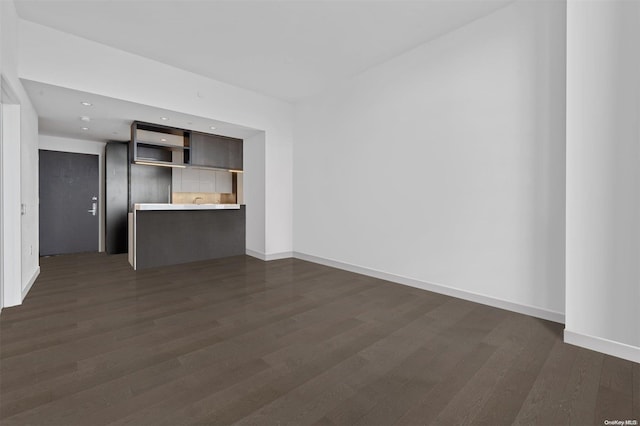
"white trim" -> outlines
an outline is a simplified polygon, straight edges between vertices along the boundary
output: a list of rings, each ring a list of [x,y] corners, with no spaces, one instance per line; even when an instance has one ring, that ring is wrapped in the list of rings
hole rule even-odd
[[[332,267],[397,283],[462,299],[535,317],[564,324],[565,320],[564,313],[552,311],[537,307],[517,303],[459,289],[440,284],[426,282],[369,268],[359,266],[330,259],[323,258],[299,252],[292,252],[295,258]]]
[[[23,302],[25,298],[33,285],[38,277],[40,273],[40,266],[38,266],[34,272],[34,273],[29,281],[25,287],[22,291],[22,300]]]
[[[293,252],[288,251],[290,252],[282,252],[276,253],[266,254],[266,261],[270,261],[284,259],[293,257]]]
[[[293,252],[284,252],[267,254],[260,252],[248,249],[246,249],[246,255],[257,258],[264,261],[269,261],[282,259],[294,257]]]
[[[640,347],[633,346],[618,342],[598,337],[580,333],[565,329],[564,332],[564,342],[570,344],[603,353],[609,355],[628,360],[633,362],[640,363]]]
[[[266,256],[264,253],[248,249],[246,249],[245,253],[249,256],[265,261],[266,261]]]

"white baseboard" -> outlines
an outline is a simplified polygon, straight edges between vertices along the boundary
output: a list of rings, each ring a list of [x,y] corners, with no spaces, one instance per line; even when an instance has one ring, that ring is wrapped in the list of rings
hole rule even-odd
[[[34,272],[34,273],[24,289],[22,291],[22,301],[23,301],[33,285],[40,273],[40,266],[38,266]]]
[[[520,304],[451,287],[441,284],[430,283],[369,268],[359,266],[334,260],[319,257],[298,252],[294,252],[293,256],[298,259],[304,260],[360,274],[438,293],[474,302],[531,316],[555,322],[564,324],[565,318],[564,313],[552,311],[537,307]]]
[[[252,250],[246,249],[246,254],[264,261],[269,261],[282,259],[294,257],[292,252],[284,252],[267,254],[260,252]]]
[[[565,329],[564,332],[564,342],[570,344],[603,353],[609,355],[628,360],[633,362],[640,363],[640,347],[633,346],[618,342],[598,337],[575,332]]]
[[[268,261],[284,259],[293,257],[293,252],[288,251],[290,252],[283,252],[267,254],[266,256],[266,260]]]
[[[265,261],[266,261],[266,254],[264,253],[248,249],[246,249],[246,255]]]

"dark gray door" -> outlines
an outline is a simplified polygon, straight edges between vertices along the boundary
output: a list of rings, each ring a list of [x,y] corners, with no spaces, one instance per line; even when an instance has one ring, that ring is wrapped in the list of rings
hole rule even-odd
[[[48,255],[98,251],[99,221],[98,197],[99,193],[99,164],[97,155],[81,154],[53,151],[39,150],[39,192],[40,204],[39,209],[40,255]]]

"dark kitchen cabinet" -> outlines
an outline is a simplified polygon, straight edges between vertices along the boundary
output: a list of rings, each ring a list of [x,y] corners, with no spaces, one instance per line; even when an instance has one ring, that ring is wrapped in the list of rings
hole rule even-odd
[[[105,151],[105,249],[108,254],[126,253],[128,244],[127,235],[128,191],[128,147],[126,143],[118,143],[112,142],[106,144]]]
[[[243,141],[239,139],[232,139],[229,144],[229,169],[234,170],[243,170]]]
[[[243,140],[224,136],[202,133],[194,131],[135,121],[131,127],[131,137],[130,152],[131,162],[136,164],[175,167],[181,167],[196,166],[227,170],[243,171]]]
[[[181,167],[190,164],[190,131],[159,125],[134,121],[131,127],[131,146],[130,144],[132,162],[140,164],[164,166],[174,166]]]
[[[172,175],[171,168],[165,167],[157,167],[145,165],[134,164],[130,164],[130,207],[137,203],[171,203],[171,193]]]
[[[215,135],[192,132],[190,141],[191,147],[191,165],[202,166],[230,170],[243,170],[243,141],[239,139]]]

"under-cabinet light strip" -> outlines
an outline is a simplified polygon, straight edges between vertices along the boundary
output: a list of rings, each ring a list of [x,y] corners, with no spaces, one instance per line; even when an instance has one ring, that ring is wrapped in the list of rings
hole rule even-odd
[[[173,164],[167,164],[150,162],[140,161],[135,161],[135,164],[141,165],[158,166],[166,167],[179,168],[186,168],[186,166],[185,165]]]

